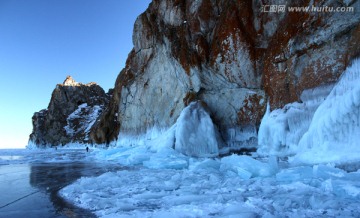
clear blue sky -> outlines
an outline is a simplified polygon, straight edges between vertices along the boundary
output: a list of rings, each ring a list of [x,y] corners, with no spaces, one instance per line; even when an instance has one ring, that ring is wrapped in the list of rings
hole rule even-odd
[[[135,1],[119,0],[0,0],[0,115],[0,148],[6,148],[25,147],[32,129],[31,118],[34,112],[47,108],[53,90],[58,83],[62,83],[67,75],[72,75],[75,80],[82,83],[97,82],[106,91],[114,86],[115,79],[120,71],[124,66],[128,54],[133,47],[132,40],[133,25],[137,16],[141,14],[148,6],[151,0],[139,0]]]

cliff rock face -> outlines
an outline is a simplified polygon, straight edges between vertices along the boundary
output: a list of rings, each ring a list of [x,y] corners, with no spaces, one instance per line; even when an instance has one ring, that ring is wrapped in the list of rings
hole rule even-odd
[[[161,128],[168,127],[175,123],[181,112],[191,101],[200,100],[205,103],[214,122],[218,127],[224,140],[230,147],[253,145],[256,141],[258,125],[265,111],[266,101],[270,101],[272,110],[290,102],[297,101],[304,90],[335,82],[348,64],[360,51],[359,1],[280,1],[196,0],[192,1],[180,0],[154,0],[146,11],[137,18],[134,27],[133,38],[134,48],[130,53],[125,67],[118,76],[110,105],[92,130],[91,137],[97,144],[116,140],[119,133],[141,133],[154,126]],[[289,6],[313,7],[331,6],[335,7],[352,6],[355,11],[342,13],[310,12],[289,12]],[[269,5],[286,5],[286,11],[277,13],[264,12]]]
[[[326,6],[335,10],[340,7],[351,7],[355,11],[351,12],[290,12],[283,14],[274,13],[258,14],[256,20],[260,23],[259,30],[263,38],[269,38],[264,45],[266,49],[263,59],[263,74],[264,88],[270,98],[271,108],[278,108],[284,106],[284,104],[300,100],[300,95],[304,90],[314,88],[319,86],[336,82],[341,74],[354,58],[359,55],[360,43],[360,15],[359,11],[360,1],[324,1],[316,0],[314,1],[294,1],[286,4],[293,6],[309,6],[310,9],[317,11],[325,8]],[[271,38],[266,32],[271,30]]]
[[[271,109],[282,108],[286,103],[302,101],[300,97],[306,90],[335,83],[353,58],[359,56],[360,46],[360,1],[318,0],[283,1],[261,0],[153,0],[146,11],[138,17],[134,25],[133,40],[134,47],[129,54],[125,67],[118,76],[109,103],[103,90],[95,84],[79,84],[69,78],[55,89],[48,109],[36,113],[33,118],[34,130],[30,139],[38,144],[61,144],[73,141],[108,143],[118,139],[119,134],[141,134],[154,127],[167,128],[174,124],[186,106],[195,101],[203,102],[214,124],[214,128],[219,129],[221,137],[227,147],[234,148],[256,146],[257,140],[257,130],[265,111],[266,102],[270,102]],[[353,12],[324,12],[325,7],[335,10],[339,7],[352,7]],[[284,5],[284,11],[271,12],[270,7]]]
[[[109,99],[102,88],[95,83],[83,84],[74,81],[72,77],[68,76],[62,84],[58,84],[54,90],[48,108],[34,114],[33,119],[33,131],[30,136],[30,141],[40,147],[50,145],[60,145],[72,142],[79,142],[83,143],[90,142],[89,136],[90,129],[100,114],[104,105],[108,103]]]

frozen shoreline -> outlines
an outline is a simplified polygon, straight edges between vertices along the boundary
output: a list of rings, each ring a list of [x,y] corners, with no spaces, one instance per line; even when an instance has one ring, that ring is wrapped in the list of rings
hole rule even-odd
[[[309,217],[348,216],[353,217],[360,216],[360,211],[357,207],[360,203],[360,170],[353,172],[347,172],[330,164],[291,166],[285,161],[277,162],[276,157],[256,159],[249,156],[233,155],[221,158],[193,158],[185,156],[172,149],[164,148],[155,152],[145,146],[106,149],[96,149],[88,153],[84,151],[67,149],[23,150],[0,150],[0,157],[12,155],[25,157],[7,160],[8,168],[17,164],[39,164],[41,160],[43,164],[54,164],[59,166],[73,163],[78,164],[80,159],[86,162],[112,164],[119,167],[126,166],[131,168],[116,171],[83,175],[79,177],[60,190],[60,195],[68,201],[77,206],[93,212],[100,217],[126,216],[157,217],[208,217],[213,216],[217,217],[242,216],[249,217],[260,216],[269,217],[302,216]]]

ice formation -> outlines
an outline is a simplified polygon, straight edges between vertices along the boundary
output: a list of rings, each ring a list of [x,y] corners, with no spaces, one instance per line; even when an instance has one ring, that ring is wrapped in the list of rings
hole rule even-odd
[[[0,164],[49,163],[65,163],[79,165],[79,160],[101,164],[116,164],[122,167],[117,171],[111,171],[95,177],[88,177],[84,176],[60,191],[60,196],[80,207],[89,209],[99,217],[273,217],[359,217],[360,191],[360,171],[347,172],[330,164],[308,165],[292,167],[280,161],[278,165],[276,158],[255,159],[248,156],[233,155],[221,158],[192,158],[181,154],[170,148],[162,148],[155,152],[145,146],[129,147],[120,148],[96,149],[88,153],[83,150],[66,149],[62,148],[56,149],[18,150],[0,150]],[[127,166],[122,165],[127,162]]]
[[[192,102],[189,106],[184,109],[180,115],[176,123],[175,138],[175,149],[180,152],[186,155],[197,157],[205,157],[218,156],[219,151],[218,150],[220,144],[218,143],[219,137],[217,137],[219,134],[210,117],[208,113],[201,104],[201,102]]]
[[[259,147],[258,152],[265,155],[269,154],[286,155],[296,152],[294,149],[298,144],[302,136],[308,129],[313,116],[318,106],[323,102],[325,98],[330,92],[333,85],[328,85],[304,91],[300,98],[302,103],[295,102],[287,105],[281,109],[277,109],[270,112],[270,107],[268,103],[266,112],[261,122],[258,137],[258,143]]]
[[[360,96],[360,59],[353,62],[352,66],[348,67],[325,101],[319,106],[315,113],[309,128],[302,138],[299,143],[298,153],[293,160],[296,161],[312,163],[323,162],[345,162],[359,160],[360,146]]]
[[[295,154],[295,157],[291,159],[293,163],[322,163],[331,162],[340,163],[359,160],[358,155],[360,151],[358,144],[360,136],[360,66],[360,60],[355,60],[352,65],[345,70],[338,83],[333,86],[321,87],[311,90],[307,90],[303,92],[301,97],[302,103],[292,103],[287,105],[282,109],[278,109],[271,112],[269,106],[261,123],[259,131],[259,148],[258,152],[263,155],[268,154],[286,155]]]

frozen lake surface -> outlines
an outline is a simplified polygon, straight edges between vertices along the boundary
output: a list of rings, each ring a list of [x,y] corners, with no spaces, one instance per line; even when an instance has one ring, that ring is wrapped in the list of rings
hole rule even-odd
[[[78,179],[84,176],[96,176],[109,171],[115,171],[121,168],[117,165],[112,165],[106,162],[102,163],[93,161],[91,154],[86,153],[84,149],[77,149],[55,150],[51,149],[31,151],[23,149],[0,150],[0,217],[72,217],[96,217],[91,211],[76,206],[60,197],[58,191],[62,188],[74,182]]]
[[[14,150],[0,150],[0,217],[179,217],[360,217],[360,176],[359,165],[354,163],[337,166],[333,164],[301,165],[291,165],[285,160],[279,160],[274,157],[262,158],[238,155],[233,155],[221,158],[192,158],[185,156],[170,148],[166,148],[155,151],[145,146],[123,147],[104,150],[93,150],[87,154],[84,149]]]

